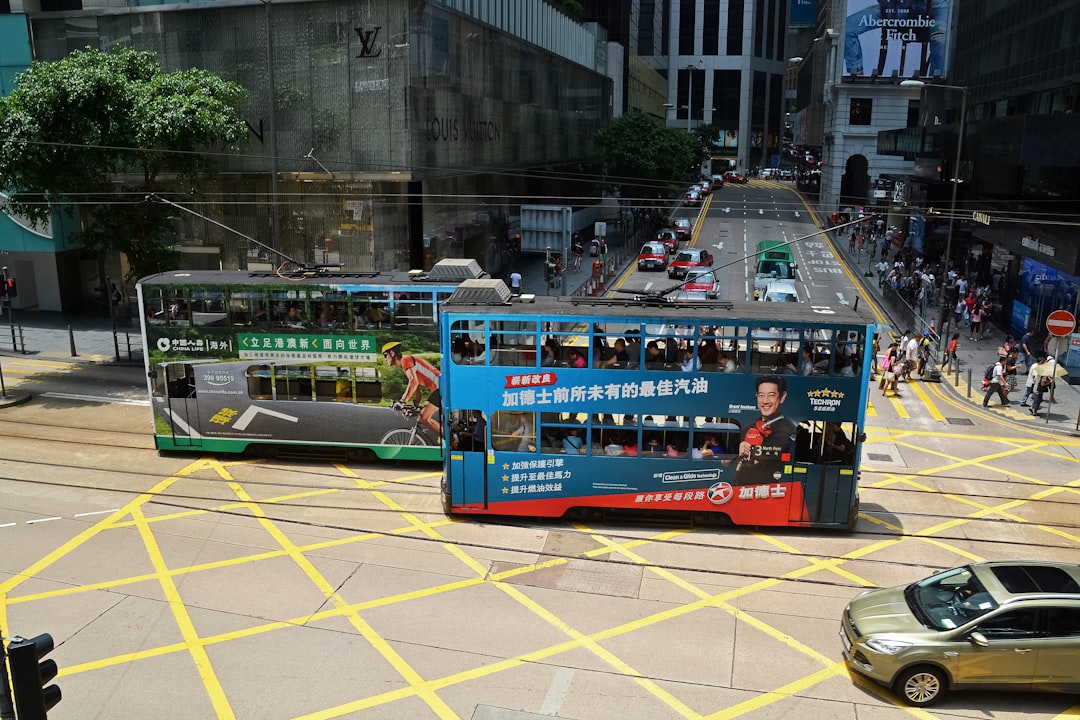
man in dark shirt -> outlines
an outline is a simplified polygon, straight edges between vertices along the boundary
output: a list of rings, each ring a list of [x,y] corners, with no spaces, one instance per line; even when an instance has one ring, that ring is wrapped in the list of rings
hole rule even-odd
[[[629,354],[627,351],[625,341],[621,338],[615,340],[612,350],[608,350],[608,355],[601,362],[601,367],[625,367],[629,361]]]
[[[769,374],[758,377],[756,381],[756,402],[762,418],[743,428],[736,468],[736,480],[739,485],[766,484],[780,480],[783,465],[791,460],[791,454],[796,433],[796,424],[783,416],[783,404],[786,398],[787,382],[783,377]]]

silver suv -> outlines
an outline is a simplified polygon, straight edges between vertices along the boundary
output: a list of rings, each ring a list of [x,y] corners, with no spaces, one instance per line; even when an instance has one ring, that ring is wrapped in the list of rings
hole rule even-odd
[[[1002,689],[1080,693],[1080,564],[1033,561],[980,562],[943,572],[909,585],[868,591],[854,598],[844,610],[840,630],[844,658],[852,669],[890,688],[912,706],[932,705],[948,689]]]

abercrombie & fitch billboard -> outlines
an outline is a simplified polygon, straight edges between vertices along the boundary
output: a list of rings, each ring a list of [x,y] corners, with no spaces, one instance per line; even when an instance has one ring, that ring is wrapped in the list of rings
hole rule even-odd
[[[951,5],[954,0],[847,0],[847,13],[844,34],[844,75],[849,76],[896,76],[900,78],[947,78],[951,21]]]

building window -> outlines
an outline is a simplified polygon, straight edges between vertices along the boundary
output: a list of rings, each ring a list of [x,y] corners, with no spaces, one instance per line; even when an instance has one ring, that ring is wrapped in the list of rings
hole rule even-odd
[[[872,112],[872,100],[864,98],[851,98],[849,125],[870,125]]]

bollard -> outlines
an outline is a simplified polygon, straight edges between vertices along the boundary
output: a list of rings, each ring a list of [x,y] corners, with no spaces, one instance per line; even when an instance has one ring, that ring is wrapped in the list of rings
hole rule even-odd
[[[73,357],[77,357],[76,347],[75,342],[73,331],[71,325],[67,326],[69,337],[70,355]]]
[[[968,371],[968,380],[967,397],[970,401],[971,398],[972,378],[972,372],[970,368]],[[959,376],[959,370],[958,373]]]
[[[23,354],[28,354],[25,341],[23,326],[19,324],[19,347],[21,348],[20,352]]]

